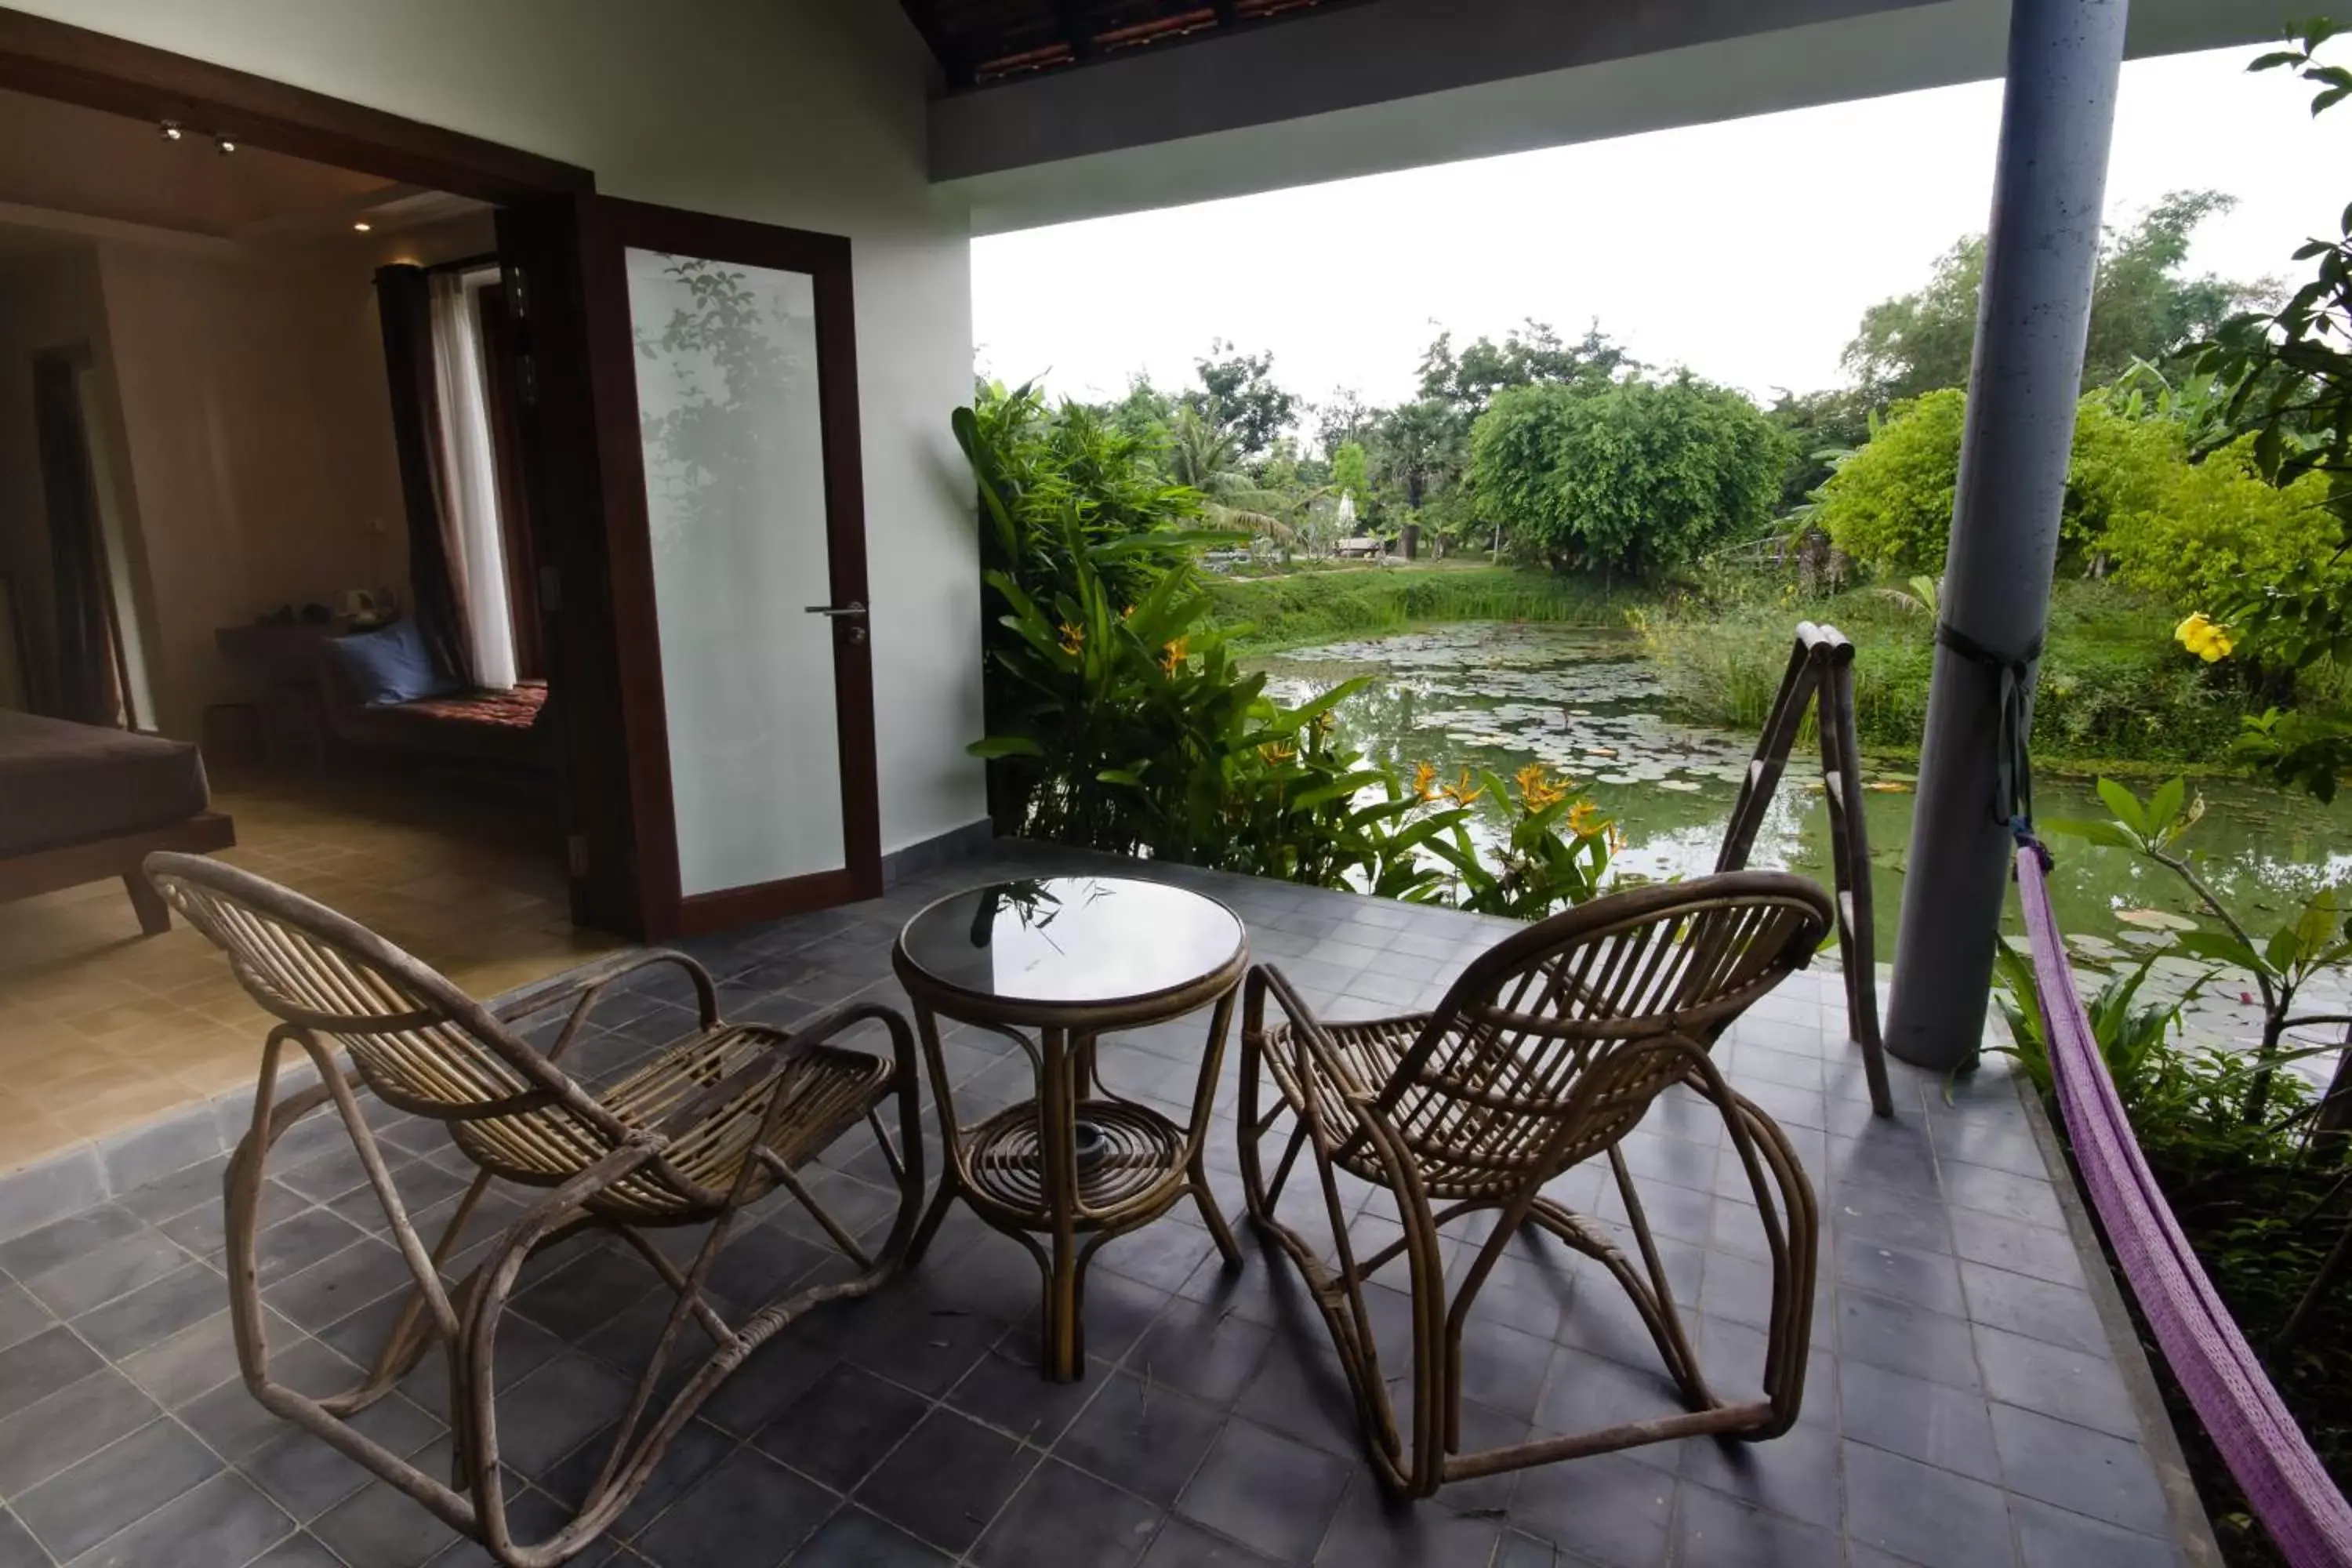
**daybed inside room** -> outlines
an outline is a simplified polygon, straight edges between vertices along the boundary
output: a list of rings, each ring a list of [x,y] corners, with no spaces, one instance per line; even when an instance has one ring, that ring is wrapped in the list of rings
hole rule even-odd
[[[114,729],[0,710],[0,902],[120,876],[146,932],[153,935],[169,928],[168,909],[139,868],[145,855],[160,848],[202,853],[235,844],[232,819],[209,810],[209,790],[200,752],[193,744]]]

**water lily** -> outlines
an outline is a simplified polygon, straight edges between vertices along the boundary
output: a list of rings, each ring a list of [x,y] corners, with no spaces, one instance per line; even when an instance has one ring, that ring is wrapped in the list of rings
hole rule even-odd
[[[1076,656],[1082,651],[1085,637],[1085,628],[1081,625],[1065,622],[1060,625],[1061,647],[1066,654]]]
[[[2226,627],[2212,621],[2200,611],[2189,616],[2179,623],[2175,631],[2175,637],[2186,649],[2209,663],[2216,662],[2231,654],[2234,646]]]

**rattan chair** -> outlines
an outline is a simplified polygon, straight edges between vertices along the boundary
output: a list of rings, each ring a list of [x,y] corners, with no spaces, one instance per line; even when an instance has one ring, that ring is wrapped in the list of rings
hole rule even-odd
[[[686,954],[658,950],[618,954],[530,986],[488,1009],[416,960],[348,919],[266,879],[204,858],[159,853],[144,864],[163,897],[226,952],[248,994],[280,1020],[267,1037],[252,1121],[226,1174],[230,1301],[241,1373],[256,1399],[404,1490],[510,1568],[541,1568],[578,1553],[617,1517],[645,1485],[667,1446],[727,1376],[788,1322],[820,1301],[867,1293],[897,1270],[921,1205],[921,1143],[914,1037],[900,1015],[878,1005],[839,1008],[793,1030],[719,1021],[709,975]],[[575,1516],[545,1541],[520,1543],[511,1535],[499,1463],[492,1359],[499,1321],[522,1265],[535,1253],[593,1228],[620,1236],[677,1298]],[[255,1263],[257,1215],[269,1148],[305,1115],[331,1100],[352,1142],[417,1287],[363,1382],[323,1400],[273,1381]],[[704,1282],[744,1207],[781,1187],[805,1207],[857,1268],[852,1276],[805,1288],[730,1324],[704,1293]],[[556,1066],[609,985],[656,963],[681,968],[698,998],[699,1026],[609,1087],[590,1094]],[[363,1087],[396,1109],[440,1121],[478,1172],[432,1249],[418,1237],[353,1089]],[[869,1125],[901,1189],[897,1221],[878,1253],[871,1256],[813,1199],[796,1170],[860,1121]],[[455,1452],[448,1485],[383,1449],[348,1420],[390,1392],[436,1345],[446,1354]],[[474,1208],[495,1178],[545,1190],[457,1282],[443,1276]],[[893,1045],[891,1060],[824,1042],[866,1020],[883,1024]],[[683,1268],[644,1233],[681,1225],[708,1227]],[[289,1041],[308,1054],[320,1079],[280,1098],[279,1071]],[[567,1005],[571,1012],[544,1052],[517,1034],[518,1025]],[[876,1112],[895,1097],[900,1123],[895,1150]],[[690,1333],[710,1343],[698,1366],[677,1352]]]
[[[1274,966],[1254,968],[1246,984],[1240,1116],[1242,1173],[1250,1216],[1298,1266],[1335,1341],[1378,1475],[1393,1494],[1430,1496],[1446,1482],[1690,1435],[1763,1439],[1786,1432],[1800,1412],[1811,1312],[1819,1217],[1808,1179],[1775,1123],[1727,1084],[1708,1051],[1733,1018],[1810,959],[1832,921],[1828,898],[1813,884],[1779,872],[1737,872],[1611,896],[1539,922],[1475,958],[1433,1012],[1349,1023],[1320,1020]],[[1507,1246],[1529,1224],[1599,1262],[1629,1294],[1688,1408],[1650,1419],[1463,1454],[1460,1345],[1472,1305]],[[1773,1281],[1761,1400],[1726,1404],[1710,1393],[1683,1326],[1620,1143],[1663,1093],[1680,1085],[1719,1111],[1760,1212]],[[1411,1278],[1411,1436],[1402,1433],[1381,1364],[1365,1282],[1401,1256]],[[1581,1162],[1605,1155],[1641,1258],[1638,1272],[1602,1226],[1546,1194],[1545,1187]],[[1303,1148],[1314,1165],[1337,1258],[1329,1263],[1276,1212]],[[1387,1190],[1403,1226],[1401,1238],[1361,1258],[1349,1237],[1355,1183]],[[1474,1215],[1490,1219],[1449,1298],[1440,1231]],[[1290,1125],[1271,1184],[1265,1179],[1260,1146]],[[1260,1111],[1266,1077],[1276,1101]]]

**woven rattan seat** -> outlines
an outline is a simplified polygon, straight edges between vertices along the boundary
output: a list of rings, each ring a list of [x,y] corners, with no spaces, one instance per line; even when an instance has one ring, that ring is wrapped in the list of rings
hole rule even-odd
[[[789,1322],[820,1301],[866,1293],[898,1269],[919,1214],[922,1184],[919,1088],[912,1032],[898,1012],[872,1004],[840,1008],[793,1028],[721,1021],[710,976],[688,955],[661,949],[615,954],[483,1005],[417,960],[342,916],[268,880],[201,857],[150,856],[146,873],[165,899],[222,949],[250,994],[280,1020],[267,1037],[252,1123],[226,1175],[230,1307],[246,1384],[257,1400],[399,1488],[510,1568],[547,1568],[581,1552],[617,1518],[649,1480],[665,1450],[724,1380]],[[676,1300],[623,1418],[603,1437],[606,1458],[572,1518],[541,1542],[513,1540],[500,1477],[494,1360],[499,1323],[523,1265],[535,1253],[592,1229],[619,1237]],[[416,1287],[364,1381],[341,1394],[320,1399],[273,1380],[255,1252],[269,1150],[302,1118],[331,1106],[352,1141]],[[857,1269],[832,1271],[730,1324],[703,1285],[745,1208],[781,1189],[803,1206]],[[691,984],[698,1012],[690,1028],[635,1068],[593,1094],[558,1066],[612,986],[655,966],[673,969]],[[417,1235],[358,1096],[362,1090],[410,1114],[439,1121],[478,1172],[432,1247]],[[795,1173],[859,1122],[870,1127],[901,1190],[897,1223],[872,1257],[815,1200]],[[446,1484],[382,1448],[352,1421],[438,1350],[446,1362],[456,1450]],[[497,1179],[541,1191],[460,1279],[444,1273],[480,1199]],[[705,1226],[688,1262],[653,1244],[641,1227]],[[867,1023],[887,1033],[887,1058],[829,1042]],[[289,1090],[279,1072],[289,1045],[307,1054],[320,1082]],[[519,1031],[560,1016],[560,1028],[543,1051]],[[895,1100],[900,1126],[895,1147],[877,1112]]]
[[[1240,1119],[1242,1174],[1252,1219],[1299,1268],[1329,1329],[1353,1391],[1376,1471],[1391,1492],[1426,1497],[1448,1481],[1689,1435],[1764,1439],[1786,1431],[1799,1414],[1811,1319],[1818,1223],[1812,1191],[1780,1129],[1725,1081],[1709,1048],[1742,1011],[1809,961],[1832,918],[1827,896],[1811,883],[1779,872],[1738,872],[1612,896],[1550,918],[1510,937],[1472,963],[1433,1011],[1369,1020],[1323,1021],[1270,964],[1252,970],[1245,988]],[[1656,1417],[1475,1452],[1461,1451],[1461,1337],[1478,1292],[1512,1241],[1528,1225],[1599,1262],[1631,1297],[1688,1407]],[[1717,1112],[1758,1211],[1773,1282],[1761,1399],[1727,1404],[1710,1392],[1686,1336],[1620,1143],[1668,1090],[1687,1090]],[[1410,1430],[1401,1430],[1364,1285],[1401,1258],[1410,1279],[1412,1306]],[[1545,1188],[1594,1157],[1606,1158],[1640,1260],[1628,1260],[1605,1225],[1568,1209]],[[1350,1228],[1367,1184],[1381,1190],[1402,1224],[1402,1237],[1360,1258]],[[1305,1152],[1318,1182],[1302,1201],[1328,1229],[1328,1250],[1282,1216],[1283,1189]],[[1462,1257],[1450,1270],[1439,1246],[1461,1221]],[[1269,1138],[1281,1149],[1269,1181],[1263,1159]]]

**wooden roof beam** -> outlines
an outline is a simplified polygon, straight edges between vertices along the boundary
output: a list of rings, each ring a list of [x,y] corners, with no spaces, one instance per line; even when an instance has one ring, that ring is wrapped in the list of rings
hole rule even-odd
[[[1083,0],[1054,0],[1059,33],[1076,60],[1086,60],[1097,53],[1097,45],[1092,23]]]

